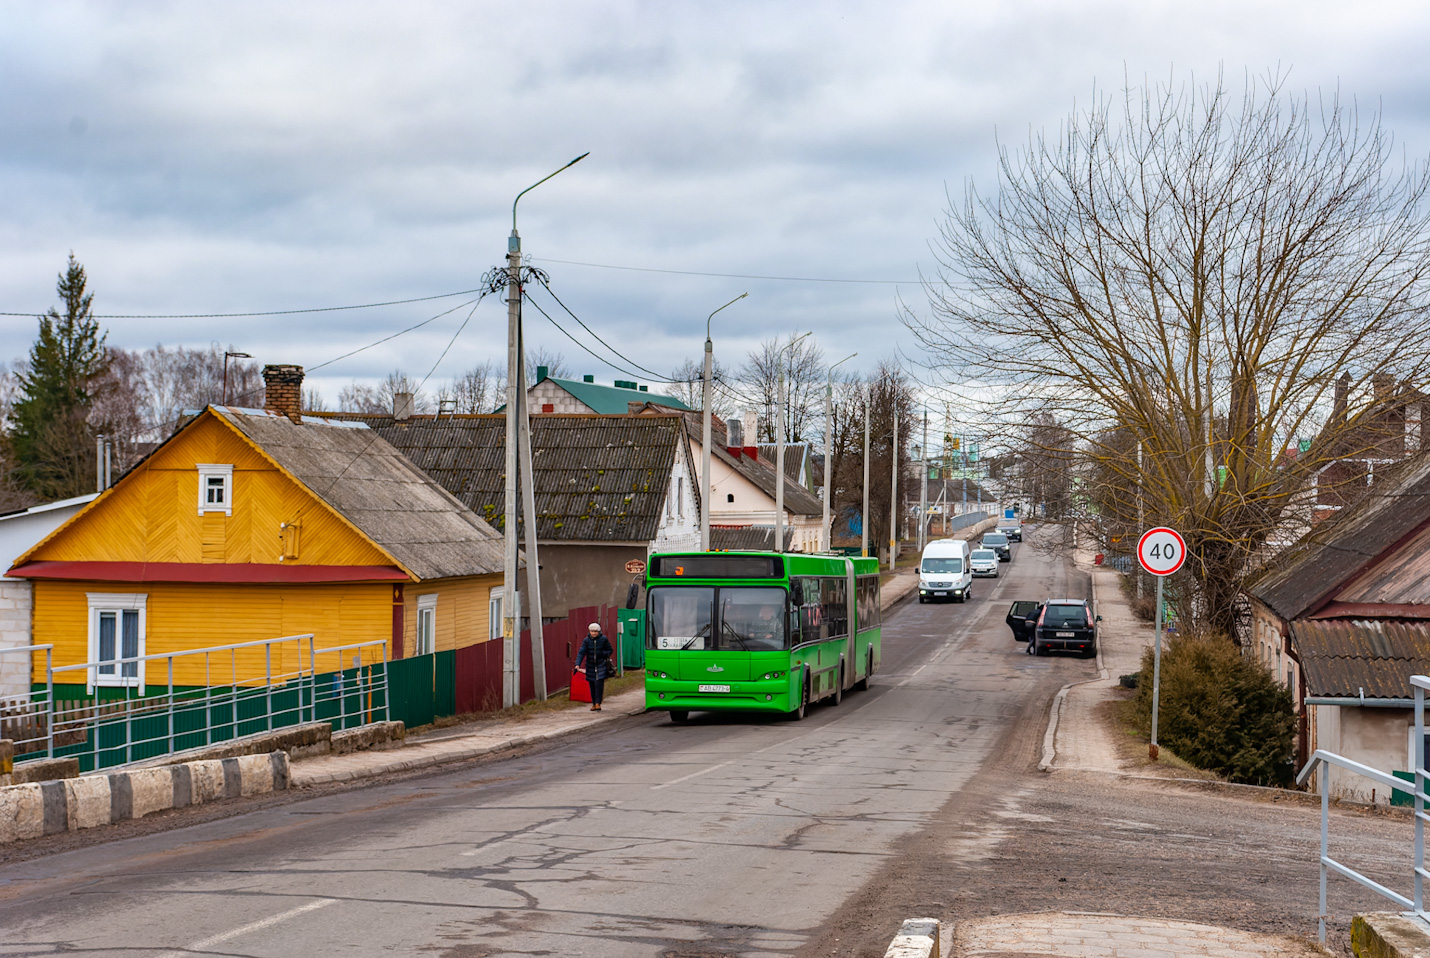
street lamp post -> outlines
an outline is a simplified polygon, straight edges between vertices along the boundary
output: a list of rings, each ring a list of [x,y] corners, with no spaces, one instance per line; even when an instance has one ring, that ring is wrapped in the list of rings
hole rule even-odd
[[[520,467],[526,502],[527,581],[530,597],[534,688],[539,699],[546,699],[546,690],[538,560],[528,418],[526,412],[524,354],[521,325],[521,244],[516,222],[517,203],[525,194],[586,157],[590,153],[583,153],[559,169],[518,193],[513,204],[507,260],[508,332],[506,427],[505,432],[504,564],[502,616],[504,668],[503,673],[503,705],[509,707],[519,703],[519,602],[517,592],[518,543],[517,528],[517,474]]]
[[[704,351],[702,408],[703,430],[702,434],[700,523],[701,551],[708,552],[710,548],[711,470],[712,414],[712,373],[713,351],[710,328],[711,321],[716,313],[746,297],[748,293],[744,292],[712,312],[707,319],[707,334]]]
[[[832,550],[831,477],[832,443],[832,379],[834,368],[857,356],[857,352],[835,363],[828,368],[825,405],[824,480],[823,515],[823,550],[828,551]]]
[[[871,385],[866,381],[865,385],[864,408],[863,478],[863,494],[861,520],[861,555],[865,557],[869,556],[869,507],[870,485],[870,421],[872,412]]]
[[[777,355],[778,369],[777,392],[776,479],[775,538],[774,552],[783,552],[784,504],[784,480],[785,438],[784,388],[785,380],[784,354],[805,338],[812,335],[812,331],[793,338]]]

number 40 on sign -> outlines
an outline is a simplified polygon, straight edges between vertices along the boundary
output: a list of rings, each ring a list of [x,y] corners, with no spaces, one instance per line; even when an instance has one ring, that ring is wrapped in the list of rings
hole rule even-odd
[[[1187,550],[1184,539],[1174,530],[1163,526],[1146,531],[1139,541],[1137,553],[1139,562],[1148,573],[1158,576],[1168,576],[1179,570],[1185,560]]]

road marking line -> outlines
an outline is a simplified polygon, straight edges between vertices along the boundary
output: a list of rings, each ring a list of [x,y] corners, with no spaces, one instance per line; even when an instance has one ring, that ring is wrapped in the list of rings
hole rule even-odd
[[[163,953],[159,958],[182,958],[195,952],[203,951],[230,940],[254,932],[263,930],[303,914],[314,911],[335,903],[336,899],[326,898],[316,900],[290,910],[193,943],[181,950]]]
[[[652,786],[650,790],[660,790],[689,780],[727,766],[734,762],[725,762],[689,774],[662,784]]]

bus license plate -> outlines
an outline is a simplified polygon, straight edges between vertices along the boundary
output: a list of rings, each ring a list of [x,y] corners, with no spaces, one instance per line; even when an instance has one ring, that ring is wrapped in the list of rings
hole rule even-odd
[[[731,688],[729,685],[699,685],[699,692],[713,692],[726,693],[730,692]]]
[[[1062,638],[1073,638],[1075,634],[1072,632],[1057,632],[1055,637]]]

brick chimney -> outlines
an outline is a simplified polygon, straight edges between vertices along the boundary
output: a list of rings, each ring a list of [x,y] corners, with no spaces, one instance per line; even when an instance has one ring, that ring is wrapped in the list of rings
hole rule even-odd
[[[262,371],[265,383],[265,411],[285,416],[295,423],[299,423],[301,418],[302,387],[304,375],[303,367],[298,365],[265,365]]]

